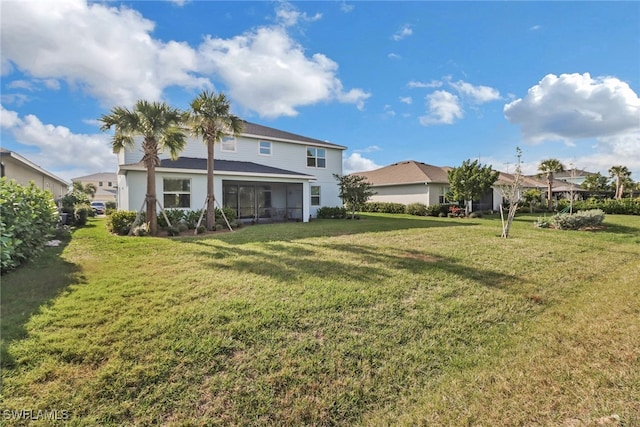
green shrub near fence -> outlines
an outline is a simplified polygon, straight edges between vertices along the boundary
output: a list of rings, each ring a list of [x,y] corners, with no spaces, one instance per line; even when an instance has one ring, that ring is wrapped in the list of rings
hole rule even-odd
[[[13,180],[3,177],[0,181],[0,233],[1,271],[5,272],[15,268],[34,257],[43,250],[45,244],[52,234],[58,219],[58,214],[51,192],[39,189],[32,181],[28,186],[19,185]]]

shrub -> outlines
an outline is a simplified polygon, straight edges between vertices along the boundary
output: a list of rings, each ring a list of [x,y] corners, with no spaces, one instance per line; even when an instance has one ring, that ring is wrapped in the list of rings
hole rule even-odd
[[[178,236],[180,233],[180,229],[176,226],[172,226],[167,228],[167,232],[168,236]]]
[[[198,210],[194,210],[186,212],[184,216],[184,221],[188,228],[189,229],[195,229],[201,214],[203,213],[203,212],[202,208]],[[204,215],[206,215],[206,211],[203,216],[203,222],[204,220]]]
[[[185,212],[180,209],[165,209],[164,211],[166,216],[171,224],[171,226],[176,226],[185,216]],[[163,214],[159,212],[158,217],[158,226],[162,228],[166,228],[169,226]]]
[[[552,222],[550,218],[544,217],[538,217],[536,221],[534,222],[534,226],[538,228],[550,228]]]
[[[339,219],[347,217],[347,212],[346,208],[337,206],[339,207],[322,207],[318,209],[317,214],[318,219]]]
[[[590,199],[574,201],[573,206],[574,212],[588,210],[600,209],[606,214],[617,214],[640,215],[640,198],[632,199],[633,198],[615,199],[604,199],[588,198]],[[563,199],[558,201],[558,209],[561,210],[569,207],[569,200]]]
[[[580,211],[574,214],[563,213],[554,215],[553,220],[553,224],[555,228],[563,230],[576,230],[591,227],[596,227],[601,225],[604,220],[605,214],[602,210],[598,209],[586,211]]]
[[[116,202],[112,201],[107,201],[105,204],[105,210],[116,210],[117,208]]]
[[[482,218],[483,216],[482,212],[478,211],[474,212],[471,212],[469,216],[471,218]]]
[[[120,235],[127,235],[136,219],[137,213],[136,211],[114,211],[111,215],[107,216],[106,225],[108,231]],[[144,213],[140,215],[142,215],[142,221],[144,221]]]
[[[395,214],[400,214],[405,213],[406,209],[405,205],[400,203],[384,202],[368,202],[363,204],[361,208],[361,212],[373,212]]]
[[[206,227],[203,225],[199,225],[201,226],[197,227],[197,234],[201,234],[205,232],[206,231]]]
[[[427,211],[427,207],[425,204],[421,203],[412,203],[408,205],[407,205],[405,209],[405,213],[412,215],[421,216],[426,216]]]
[[[50,192],[39,189],[33,182],[26,186],[19,185],[15,181],[2,178],[0,182],[0,267],[0,271],[5,272],[17,267],[42,251],[46,242],[52,234],[55,226],[58,221],[58,215],[54,201]]]
[[[92,207],[88,204],[76,204],[74,207],[73,214],[74,224],[78,226],[82,226],[86,225],[89,216],[95,216]]]
[[[215,213],[216,223],[218,224],[222,224],[226,227],[226,224],[222,215],[223,211],[227,219],[230,223],[236,220],[237,216],[236,212],[234,209],[227,207],[223,207],[222,211],[218,208],[215,209]]]
[[[428,216],[441,217],[445,217],[449,211],[449,206],[451,205],[445,204],[435,204],[427,207],[426,211],[426,215]]]

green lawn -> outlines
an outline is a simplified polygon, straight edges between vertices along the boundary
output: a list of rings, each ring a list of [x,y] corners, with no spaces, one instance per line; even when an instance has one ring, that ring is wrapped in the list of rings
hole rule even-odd
[[[421,218],[370,214],[359,220],[331,220],[246,227],[235,232],[188,238],[133,238],[108,235],[102,219],[93,219],[62,248],[50,248],[32,264],[2,277],[2,425],[24,425],[10,411],[64,411],[70,425],[300,425],[589,426],[618,418],[617,426],[640,426],[640,217],[608,215],[603,230],[583,232],[534,229],[535,215],[517,217],[508,240],[500,239],[500,219]]]

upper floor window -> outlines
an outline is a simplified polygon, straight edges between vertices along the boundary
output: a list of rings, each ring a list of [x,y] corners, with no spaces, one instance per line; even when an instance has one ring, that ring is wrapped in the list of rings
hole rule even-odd
[[[108,182],[108,187],[112,187],[112,185],[113,187],[112,182]]]
[[[326,150],[322,148],[307,147],[307,166],[317,168],[326,168]]]
[[[271,142],[267,141],[260,141],[259,144],[259,154],[262,155],[270,156],[272,153],[272,147]]]
[[[191,192],[190,188],[191,180],[189,179],[185,179],[165,178],[163,181],[163,194],[164,208],[191,208],[190,200]]]
[[[233,137],[226,136],[228,137],[223,137],[222,141],[221,142],[221,149],[222,151],[231,152],[235,152],[236,150],[236,139]]]
[[[99,182],[99,187],[102,187],[103,186],[103,182]]]

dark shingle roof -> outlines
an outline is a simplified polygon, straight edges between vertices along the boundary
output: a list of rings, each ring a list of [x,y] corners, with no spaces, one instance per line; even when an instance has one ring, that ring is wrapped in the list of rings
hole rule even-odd
[[[347,148],[346,147],[317,139],[303,136],[257,124],[246,121],[244,121],[244,128],[242,134],[273,139],[307,143],[318,144],[343,149]]]
[[[214,165],[215,171],[222,172],[234,172],[279,175],[307,176],[311,177],[311,175],[263,165],[251,162],[223,160],[215,160]],[[180,157],[176,160],[166,159],[161,159],[160,168],[188,169],[199,170],[206,170],[207,166],[207,159],[203,158]]]

